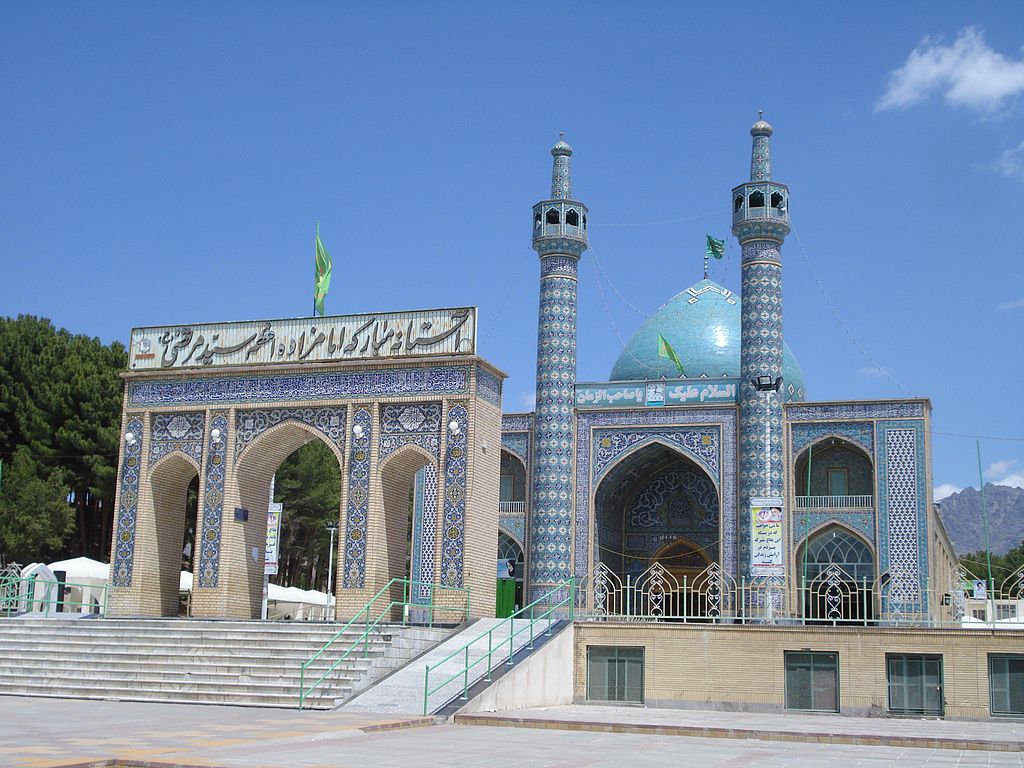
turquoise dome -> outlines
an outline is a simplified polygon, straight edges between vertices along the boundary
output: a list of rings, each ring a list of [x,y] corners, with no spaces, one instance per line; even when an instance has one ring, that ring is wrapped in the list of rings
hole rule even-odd
[[[680,358],[687,378],[738,378],[740,369],[741,310],[740,297],[710,280],[704,279],[672,298],[644,323],[630,340],[620,355],[610,374],[610,381],[625,381],[678,378],[678,371],[670,360],[658,355],[658,334],[666,339]],[[783,355],[784,397],[786,401],[803,401],[805,397],[804,380],[799,364],[789,347],[784,342]]]

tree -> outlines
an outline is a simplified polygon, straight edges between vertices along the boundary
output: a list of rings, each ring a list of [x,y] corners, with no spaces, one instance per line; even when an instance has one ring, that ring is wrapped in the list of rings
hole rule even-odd
[[[5,463],[2,492],[0,496],[0,554],[5,561],[25,563],[47,560],[62,547],[75,522],[74,510],[67,500],[67,483],[61,471],[41,469],[26,447],[18,447],[9,466]]]
[[[0,456],[9,459],[21,448],[27,449],[38,480],[49,483],[55,471],[66,484],[65,496],[73,502],[76,519],[75,535],[59,555],[82,554],[104,559],[109,555],[119,439],[121,400],[124,387],[119,375],[127,365],[127,352],[119,342],[105,347],[99,340],[57,329],[46,319],[21,315],[16,319],[0,318]]]
[[[326,586],[329,538],[325,523],[338,521],[341,477],[337,457],[321,440],[314,440],[297,450],[282,463],[275,476],[275,500],[283,505],[283,522],[280,543],[280,569],[276,582],[283,585],[322,589]]]

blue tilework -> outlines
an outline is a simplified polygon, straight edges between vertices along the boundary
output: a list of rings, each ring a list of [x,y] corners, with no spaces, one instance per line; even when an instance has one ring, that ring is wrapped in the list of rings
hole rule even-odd
[[[571,518],[573,491],[572,465],[574,453],[573,442],[574,387],[576,372],[576,346],[577,282],[575,278],[576,261],[562,254],[542,257],[542,275],[545,270],[543,263],[552,258],[559,258],[560,270],[541,279],[537,348],[535,457],[532,469],[532,506],[530,526],[529,578],[531,598],[538,597],[552,586],[569,578],[571,571]],[[569,268],[573,276],[566,276]]]
[[[411,404],[384,405],[381,410],[381,434],[379,444],[379,459],[383,460],[400,447],[409,444],[417,445],[422,448],[436,459],[440,455],[441,403],[411,403]]]
[[[861,448],[872,458],[874,454],[873,428],[871,422],[822,422],[818,423],[800,423],[791,425],[792,439],[792,452],[795,459],[808,444],[815,443],[824,438],[833,436],[840,437]]]
[[[198,584],[199,588],[215,588],[219,583],[219,557],[221,549],[221,532],[223,512],[228,420],[226,412],[213,412],[207,435],[207,455],[201,531],[202,540],[199,548]],[[215,443],[211,435],[214,429],[221,431],[219,441]]]
[[[365,567],[367,540],[370,469],[370,453],[373,423],[370,411],[366,408],[358,408],[353,415],[353,427],[360,426],[363,433],[358,437],[353,434],[350,447],[348,487],[344,557],[343,588],[350,589],[364,588],[365,582]]]
[[[523,462],[524,466],[529,467],[528,457],[529,455],[529,446],[530,432],[515,433],[503,432],[502,437],[502,444],[504,448],[517,455],[519,459]]]
[[[435,395],[464,393],[468,391],[470,370],[464,366],[393,368],[279,375],[209,377],[186,379],[167,379],[136,381],[128,384],[128,407],[156,407],[186,404],[218,404],[360,398],[382,396],[425,394]]]
[[[808,512],[795,511],[794,516],[794,524],[793,539],[795,552],[807,537],[809,533],[813,535],[817,531],[829,524],[836,523],[851,528],[859,533],[874,546],[876,545],[875,516],[874,512],[844,511],[830,512]]]
[[[515,414],[511,415],[502,415],[502,432],[532,431],[533,427],[533,418],[531,414]]]
[[[236,425],[235,458],[258,436],[270,428],[287,421],[295,421],[314,428],[322,434],[328,442],[337,447],[340,452],[344,453],[345,439],[346,408],[280,408],[261,410],[245,410],[236,412]]]
[[[595,487],[604,472],[622,454],[644,444],[659,440],[677,447],[707,471],[717,483],[719,476],[720,437],[718,428],[709,426],[700,428],[687,427],[656,430],[649,429],[639,430],[608,429],[594,430],[592,436],[592,473]]]
[[[437,469],[435,465],[427,464],[416,473],[414,485],[412,574],[412,581],[421,583],[413,591],[412,601],[418,604],[426,604],[430,602],[431,590],[429,585],[433,583],[434,575],[434,560],[436,551],[437,507]]]
[[[125,444],[122,453],[119,506],[117,513],[117,539],[114,546],[114,562],[112,587],[131,587],[133,575],[133,562],[141,464],[143,426],[141,418],[133,418],[127,422],[125,432],[136,436],[135,442],[130,445]]]
[[[787,422],[827,421],[851,421],[867,419],[884,419],[923,418],[925,414],[924,402],[853,402],[849,403],[823,405],[813,404],[793,404],[787,407]]]
[[[783,495],[782,432],[782,396],[773,391],[767,399],[765,394],[757,391],[751,379],[759,375],[769,375],[774,380],[783,374],[782,286],[780,245],[774,241],[756,240],[742,243],[742,287],[740,397],[740,510],[748,510],[751,497]],[[744,570],[749,572],[749,520],[747,514],[740,514],[739,553]],[[770,426],[771,473],[769,477],[765,454],[766,425]]]
[[[500,409],[502,398],[502,380],[488,371],[485,370],[481,367],[477,367],[477,396],[489,403]]]
[[[902,421],[881,421],[876,423],[878,484],[879,546],[880,571],[890,573],[893,582],[887,598],[892,602],[891,610],[927,610],[927,594],[921,589],[928,572],[927,547],[927,490],[925,482],[925,441],[923,420]]]
[[[525,515],[506,514],[504,515],[499,515],[498,524],[499,530],[504,532],[515,540],[518,545],[522,547],[525,540]]]
[[[467,464],[468,411],[464,405],[457,404],[450,408],[447,422],[457,422],[459,429],[458,434],[448,433],[445,460],[443,539],[441,554],[441,584],[460,588],[463,584],[464,541],[465,529]]]
[[[202,448],[205,419],[205,412],[194,412],[190,413],[154,413],[151,419],[151,431],[149,445],[149,460],[150,466],[172,452],[179,451],[190,457],[198,464],[202,462]]]

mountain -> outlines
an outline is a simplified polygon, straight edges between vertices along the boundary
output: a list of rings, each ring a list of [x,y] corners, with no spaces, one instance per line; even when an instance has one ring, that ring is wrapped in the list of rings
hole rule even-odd
[[[985,487],[985,496],[989,522],[989,536],[991,551],[995,556],[1004,554],[1024,541],[1024,489],[987,483]],[[981,493],[971,486],[938,502],[943,522],[958,555],[964,555],[985,549],[981,499]]]

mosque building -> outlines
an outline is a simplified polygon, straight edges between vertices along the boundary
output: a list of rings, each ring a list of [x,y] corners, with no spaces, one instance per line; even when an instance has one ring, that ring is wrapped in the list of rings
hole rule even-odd
[[[541,276],[535,413],[503,415],[500,535],[503,555],[522,552],[527,595],[536,597],[574,576],[586,597],[587,609],[613,613],[649,611],[653,594],[667,594],[659,610],[694,617],[721,610],[778,611],[799,616],[838,610],[846,618],[867,619],[889,612],[930,614],[929,585],[949,581],[955,558],[930,497],[930,405],[927,400],[806,402],[803,372],[783,337],[782,250],[789,229],[789,187],[773,179],[771,147],[772,126],[760,118],[751,129],[753,140],[749,179],[732,189],[732,232],[742,248],[742,288],[739,297],[706,277],[670,299],[633,334],[603,382],[576,382],[576,291],[578,262],[588,245],[587,206],[573,198],[570,169],[571,147],[562,140],[555,144],[551,196],[533,207],[533,245],[540,258]],[[826,610],[826,592],[843,596]]]

